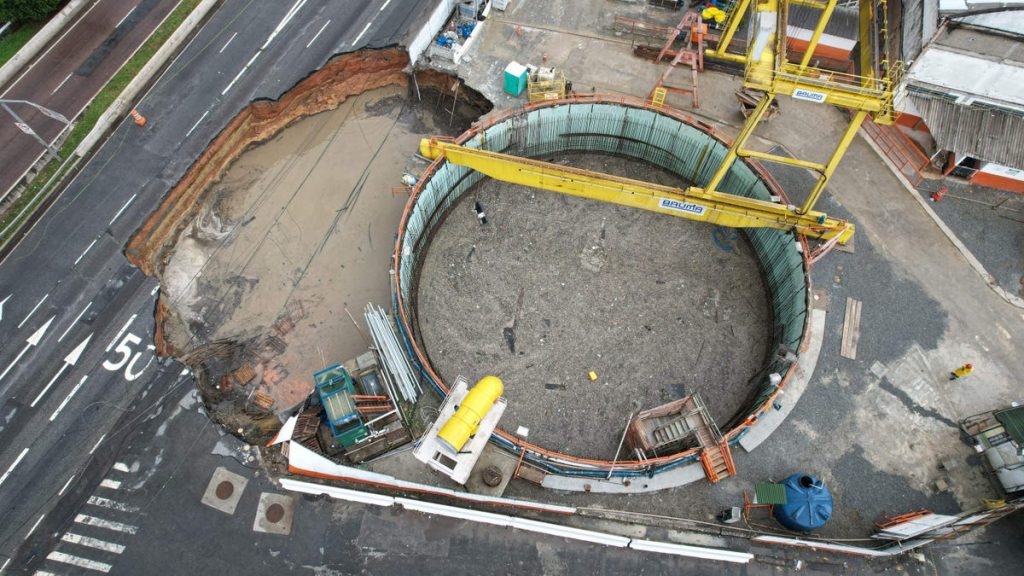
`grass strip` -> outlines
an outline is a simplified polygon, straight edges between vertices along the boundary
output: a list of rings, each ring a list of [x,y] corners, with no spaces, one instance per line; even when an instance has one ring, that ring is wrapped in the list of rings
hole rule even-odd
[[[0,37],[0,67],[9,61],[45,24],[45,22],[29,22],[17,27]]]

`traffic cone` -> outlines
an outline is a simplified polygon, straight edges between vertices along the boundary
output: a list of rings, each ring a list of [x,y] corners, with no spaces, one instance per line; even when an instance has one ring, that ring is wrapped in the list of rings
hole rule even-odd
[[[132,109],[130,113],[135,123],[139,126],[144,126],[147,122],[146,118],[141,115],[136,109]]]

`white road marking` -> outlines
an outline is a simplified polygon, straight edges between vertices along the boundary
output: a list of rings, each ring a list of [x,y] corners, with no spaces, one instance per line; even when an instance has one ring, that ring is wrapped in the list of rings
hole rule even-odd
[[[4,474],[0,478],[0,484],[1,486],[4,482],[28,452],[30,448],[26,447],[22,451],[19,455]]]
[[[0,568],[0,573],[2,573],[6,568],[11,561],[13,559],[8,557]],[[38,573],[39,572],[35,573],[38,574]]]
[[[89,452],[91,456],[102,443],[105,440],[106,434],[103,434]]]
[[[268,37],[264,43],[250,59],[246,65],[241,69],[227,86],[221,93],[223,97],[242,76],[248,69],[251,65],[295,15],[307,0],[298,0],[289,10],[281,21]]]
[[[20,329],[38,309],[48,297],[48,292],[32,309],[24,319],[16,327]]]
[[[114,216],[112,220],[109,222],[108,226],[113,224],[120,216],[124,211],[134,200],[137,196],[137,193],[135,193],[126,202]]]
[[[91,249],[96,243],[98,239],[94,239],[85,249],[78,257],[73,264],[73,266],[77,266],[84,257]]]
[[[159,290],[160,289],[160,285],[158,283],[152,290],[150,295],[152,296],[156,294]]]
[[[314,43],[319,36],[324,30],[331,22],[331,20],[328,20],[317,32],[305,47],[308,48]]]
[[[51,91],[51,95],[55,94],[72,76],[74,72],[70,73]]]
[[[189,372],[190,372],[188,368],[184,368],[180,374],[180,376],[184,376],[189,374]]]
[[[224,51],[237,35],[237,32],[236,32],[232,34],[232,35],[228,40],[223,46],[218,53],[223,53]]]
[[[51,317],[45,324],[28,338],[26,346],[19,353],[14,360],[0,375],[0,380],[2,380],[9,372],[21,359],[28,350],[33,347],[38,345],[42,338],[45,332],[55,317]]]
[[[63,339],[81,318],[90,307],[92,302],[90,301],[69,325],[68,327],[61,335],[58,339],[60,343]]]
[[[54,383],[69,366],[74,366],[81,356],[94,334],[90,334],[87,338],[80,343],[74,350],[65,357],[63,365],[43,389],[31,403],[29,407],[34,408],[43,397],[47,393]]]
[[[221,93],[222,96],[226,94],[240,78],[244,73],[247,69],[243,67],[227,86]]]
[[[382,12],[389,4],[391,0],[386,0],[382,6],[380,7],[379,12]]]
[[[290,21],[297,13],[300,8],[305,4],[306,0],[298,0],[289,10],[281,21],[268,37],[264,44],[260,48],[261,51],[265,49],[276,37],[280,32]]]
[[[367,31],[371,25],[372,24],[372,20],[368,22],[364,28],[352,43],[352,46],[356,46],[362,37]]]
[[[109,479],[103,479],[100,484],[100,487],[116,490],[120,489],[121,485],[120,481]]]
[[[124,550],[126,546],[92,538],[87,536],[83,536],[69,532],[62,535],[61,539],[66,542],[94,548],[100,550],[117,554],[121,554]]]
[[[138,527],[87,515],[79,514],[75,518],[75,522],[87,525],[125,533],[133,535],[137,533]]]
[[[61,489],[58,494],[58,496],[62,495],[66,490],[74,479],[76,475],[72,475]]]
[[[132,14],[136,7],[137,6],[133,6],[125,15],[115,26],[115,29],[120,27],[128,17]]]
[[[12,295],[9,295],[3,299],[0,303],[0,321],[2,321],[3,315],[3,307],[5,303],[9,300]]]
[[[8,85],[7,89],[0,97],[4,96],[33,69],[35,65],[42,61],[50,51],[60,43],[67,34],[85,18],[98,3],[93,3],[71,26],[67,27],[61,36],[54,42],[50,43],[49,47],[27,67],[17,79],[12,83]]]
[[[114,470],[125,473],[130,473],[130,468],[125,464],[121,462],[116,462],[113,466]]]
[[[50,572],[44,571],[39,570],[34,573],[33,576],[58,576],[55,574]],[[2,569],[0,569],[0,572],[2,572]]]
[[[84,375],[80,381],[64,399],[55,411],[51,415],[49,419],[50,423],[54,421],[67,404],[75,395],[88,378],[88,375]]]
[[[26,535],[24,539],[26,539],[27,540],[39,525],[45,517],[45,513],[38,518],[38,519],[31,528]]]
[[[47,559],[75,566],[80,568],[105,573],[111,571],[112,565],[72,555],[57,551],[54,551],[48,554]]]
[[[135,513],[139,511],[138,507],[133,506],[94,495],[89,497],[87,503],[91,505],[102,507],[128,513]]]
[[[186,138],[191,135],[191,134],[205,118],[208,115],[209,111],[208,109],[195,123],[186,134]]]
[[[108,353],[121,338],[124,333],[129,327],[136,318],[138,314],[133,314],[128,320],[115,337],[108,345],[104,351]]]

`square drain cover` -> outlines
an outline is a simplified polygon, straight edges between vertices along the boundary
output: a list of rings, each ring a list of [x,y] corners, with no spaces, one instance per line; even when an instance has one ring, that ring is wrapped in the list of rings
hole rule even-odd
[[[239,500],[248,482],[247,478],[232,472],[222,467],[218,467],[215,471],[201,500],[203,504],[233,516]]]
[[[253,527],[253,531],[286,535],[290,534],[293,519],[295,500],[293,496],[270,493],[262,493],[260,499]]]

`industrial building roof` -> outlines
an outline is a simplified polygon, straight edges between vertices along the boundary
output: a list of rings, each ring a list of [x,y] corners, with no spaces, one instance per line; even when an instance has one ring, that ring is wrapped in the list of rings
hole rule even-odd
[[[1002,424],[1011,438],[1020,446],[1024,446],[1024,406],[1019,406],[996,412],[995,415],[996,419]]]
[[[854,40],[858,39],[859,31],[858,8],[836,7],[826,25],[824,33],[842,38]],[[814,30],[822,13],[821,9],[800,5],[790,4],[787,20],[788,26],[809,30]]]
[[[1003,32],[1024,37],[1024,11],[1016,10],[1018,11],[1007,11],[991,12],[954,17],[958,22],[981,28]]]
[[[907,75],[908,82],[957,95],[981,97],[994,103],[1024,108],[1024,93],[1019,88],[1024,85],[1024,43],[1019,39],[991,33],[972,28],[947,28],[925,49],[911,67]]]
[[[969,156],[1011,167],[1024,167],[1024,114],[975,106],[964,106],[943,98],[920,93],[910,92],[908,96],[924,120],[940,148],[954,151],[958,157]]]

